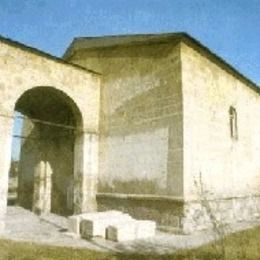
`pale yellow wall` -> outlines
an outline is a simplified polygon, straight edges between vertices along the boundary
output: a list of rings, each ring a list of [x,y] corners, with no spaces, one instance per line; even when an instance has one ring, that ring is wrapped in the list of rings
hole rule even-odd
[[[105,192],[135,194],[164,194],[178,196],[182,196],[183,189],[182,168],[182,104],[180,74],[179,46],[172,44],[157,44],[123,46],[80,50],[70,57],[69,61],[99,72],[103,75],[102,84],[101,131],[99,170],[99,192]]]
[[[246,196],[254,194],[260,195],[260,102],[260,95],[240,80],[236,78],[211,60],[192,48],[183,43],[181,47],[182,77],[184,112],[184,187],[185,199],[190,199],[195,198],[198,191],[194,184],[194,180],[198,181],[200,172],[202,177],[203,188],[210,191],[214,197],[233,197]],[[230,136],[229,109],[230,106],[234,106],[237,110],[238,122],[238,141],[232,140]]]

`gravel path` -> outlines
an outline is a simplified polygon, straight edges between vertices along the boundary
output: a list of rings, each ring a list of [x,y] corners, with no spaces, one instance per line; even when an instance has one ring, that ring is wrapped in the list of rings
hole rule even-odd
[[[85,240],[73,237],[73,235],[67,232],[67,218],[51,214],[39,217],[31,212],[20,207],[13,206],[8,208],[6,220],[6,231],[1,237],[3,238],[22,241],[28,241],[58,246],[64,246],[85,248],[94,250],[105,251],[128,252],[148,253],[165,254],[174,252],[176,249],[196,247],[214,240],[214,236],[212,232],[203,232],[191,235],[175,235],[166,233],[158,232],[155,237],[143,240],[136,240],[131,242],[117,243],[100,238],[96,238],[92,240]],[[242,223],[232,226],[232,231],[245,229],[253,226],[260,225],[260,221],[258,222],[248,224]]]

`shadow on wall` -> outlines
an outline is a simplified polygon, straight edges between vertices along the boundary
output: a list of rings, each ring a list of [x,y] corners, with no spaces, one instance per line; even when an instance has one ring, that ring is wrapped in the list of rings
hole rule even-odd
[[[149,90],[132,98],[119,107],[111,114],[107,112],[103,114],[104,121],[101,121],[100,172],[104,171],[99,182],[98,191],[103,192],[133,193],[154,194],[167,194],[180,195],[182,187],[182,182],[177,180],[178,174],[175,173],[176,169],[176,160],[181,160],[180,156],[176,155],[177,148],[181,147],[182,143],[180,131],[182,117],[180,113],[181,109],[181,100],[174,102],[176,96],[170,84],[161,82],[160,85]],[[170,181],[168,184],[169,176],[177,176],[175,180],[175,186]],[[110,112],[110,109],[105,110]]]
[[[114,135],[124,135],[141,132],[150,131],[155,128],[159,128],[172,125],[169,119],[179,115],[179,112],[181,104],[181,100],[177,103],[172,102],[176,93],[172,90],[172,86],[161,81],[160,80],[160,85],[156,86],[149,90],[137,95],[129,100],[125,101],[121,106],[116,108],[114,112],[110,115],[105,115],[105,122],[101,122],[102,128],[105,134]]]

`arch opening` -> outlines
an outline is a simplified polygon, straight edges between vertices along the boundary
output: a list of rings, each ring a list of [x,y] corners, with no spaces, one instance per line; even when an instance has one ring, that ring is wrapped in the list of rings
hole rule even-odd
[[[14,119],[22,121],[19,126],[21,130],[19,134],[15,133],[17,129],[13,129],[13,151],[16,150],[16,155],[12,157],[12,165],[18,165],[17,174],[18,179],[17,186],[17,195],[15,203],[38,214],[46,213],[50,212],[64,216],[73,214],[74,204],[73,205],[74,187],[74,177],[75,141],[77,132],[82,129],[82,116],[77,106],[71,98],[61,91],[51,87],[35,87],[22,94],[15,104],[15,112],[20,114]]]

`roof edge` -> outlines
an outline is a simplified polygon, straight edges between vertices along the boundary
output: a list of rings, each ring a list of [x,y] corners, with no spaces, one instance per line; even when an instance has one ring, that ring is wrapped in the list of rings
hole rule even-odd
[[[87,47],[87,49],[106,48],[108,48],[116,46],[123,46],[131,44],[139,44],[147,42],[160,42],[163,40],[169,40],[170,38],[174,39],[181,38],[183,34],[186,34],[183,32],[177,32],[175,33],[167,33],[155,34],[157,33],[151,34],[130,34],[110,35],[95,36],[79,37],[74,37],[69,46],[65,52],[63,56],[64,59],[69,58],[72,54],[73,56],[73,49],[78,41],[87,40],[91,41],[92,40],[101,40],[107,38],[116,38],[120,37],[121,39],[129,37],[152,37],[149,39],[143,40],[137,39],[130,41],[132,42],[116,43],[106,46]],[[163,37],[164,39],[161,38]]]
[[[61,64],[70,66],[76,69],[81,70],[85,72],[87,72],[98,75],[102,75],[101,74],[92,70],[88,69],[85,68],[79,65],[71,63],[63,59],[38,49],[34,47],[29,46],[9,38],[3,37],[1,34],[0,37],[0,42],[1,42],[10,46],[23,50],[23,51],[31,53],[48,59]]]
[[[150,34],[133,34],[115,35],[111,35],[87,37],[75,37],[65,52],[63,56],[64,59],[69,58],[73,53],[73,49],[77,41],[87,39],[85,40],[100,39],[107,37],[132,37],[130,36],[136,37],[140,36],[155,37],[163,36],[167,39],[178,39],[181,41],[194,48],[203,55],[208,55],[211,59],[228,72],[243,82],[250,87],[260,95],[260,87],[254,82],[242,73],[232,65],[230,64],[218,55],[192,36],[185,32],[178,32],[174,33]],[[108,48],[116,46],[123,46],[128,44],[126,42],[121,44],[116,44],[105,47],[92,47],[92,49],[103,48]],[[140,44],[140,41],[132,41],[131,44]],[[144,43],[149,41],[147,39]],[[157,41],[158,44],[158,38]]]
[[[205,53],[209,55],[213,59],[222,67],[234,76],[238,78],[255,90],[259,95],[260,93],[260,88],[257,84],[242,73],[232,65],[230,64],[214,52],[204,45],[199,41],[193,37],[186,33],[183,33],[183,36],[182,41],[191,47],[199,47],[195,49],[200,52],[203,55]],[[192,45],[189,44],[191,43]],[[204,53],[201,52],[203,51]]]

